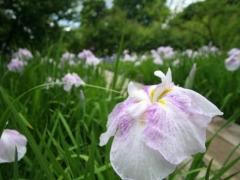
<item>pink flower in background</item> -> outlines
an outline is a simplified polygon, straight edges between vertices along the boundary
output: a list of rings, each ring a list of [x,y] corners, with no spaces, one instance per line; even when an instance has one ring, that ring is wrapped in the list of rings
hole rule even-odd
[[[228,52],[229,57],[230,56],[236,55],[240,53],[240,49],[238,48],[234,48],[232,49]]]
[[[74,59],[75,61],[75,55],[72,53],[66,52],[62,55],[61,60],[61,65],[65,65],[63,64],[68,63],[70,65],[74,65],[75,63]]]
[[[89,65],[97,66],[101,61],[101,60],[94,55],[90,50],[84,50],[78,54],[78,58],[85,60],[86,64]]]
[[[18,59],[19,58],[15,58],[13,59],[8,63],[7,67],[9,71],[18,72],[19,72],[23,71],[24,67],[26,64],[27,63],[23,61]]]
[[[231,50],[228,53],[229,57],[225,60],[225,66],[227,70],[231,71],[235,71],[239,69],[240,67],[240,49],[237,49],[235,48]]]
[[[26,152],[26,147],[27,141],[26,137],[21,134],[15,130],[5,129],[2,134],[0,140],[0,163],[4,163],[13,162],[15,161],[15,153],[17,149],[17,154],[18,160],[22,159],[24,156]]]
[[[96,65],[100,64],[101,60],[95,56],[91,56],[86,59],[86,64],[89,65],[98,66]]]
[[[151,50],[151,53],[153,58],[153,62],[158,65],[162,65],[163,64],[163,60],[159,54],[158,54],[156,50]]]
[[[84,49],[83,51],[78,54],[78,58],[83,59],[88,59],[86,58],[90,57],[95,55],[89,50],[86,50]]]
[[[73,86],[78,87],[85,84],[85,82],[75,73],[69,73],[65,75],[62,79],[63,86],[65,91],[67,91],[67,92],[71,91],[71,90]]]
[[[199,52],[195,51],[192,50],[192,49],[188,49],[184,51],[183,54],[184,55],[185,55],[189,58],[195,58],[200,55]]]
[[[219,53],[219,49],[218,48],[214,46],[210,43],[209,45],[202,46],[199,50],[199,52],[203,54],[204,55],[206,55],[206,52],[208,54],[212,54],[210,53],[214,54]]]
[[[162,46],[158,48],[157,51],[161,57],[166,59],[173,58],[175,54],[175,53],[172,47],[168,46],[164,47],[166,46]]]
[[[19,50],[17,52],[13,54],[13,57],[18,58],[22,60],[28,60],[32,58],[33,57],[32,53],[27,49],[25,48],[19,48]]]
[[[124,50],[123,55],[123,61],[135,62],[137,60],[137,56],[136,53],[132,53],[131,55],[131,52],[130,54],[128,50]]]
[[[116,106],[108,117],[107,131],[100,136],[100,146],[106,145],[110,137],[114,136],[110,154],[110,160],[114,169],[122,179],[143,180],[147,179],[152,180],[165,178],[173,171],[178,164],[193,154],[205,151],[206,129],[208,124],[214,116],[223,114],[217,107],[202,96],[194,91],[176,86],[172,81],[171,71],[169,69],[166,75],[157,70],[154,74],[162,79],[161,83],[156,85],[146,86],[138,85],[130,82],[128,88],[128,98]]]

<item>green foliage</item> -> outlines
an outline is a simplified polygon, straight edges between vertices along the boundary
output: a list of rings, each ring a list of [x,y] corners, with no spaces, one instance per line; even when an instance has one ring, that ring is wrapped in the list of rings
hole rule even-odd
[[[240,3],[236,1],[220,0],[209,0],[205,1],[192,4],[186,8],[183,12],[178,14],[170,21],[169,26],[170,34],[178,39],[182,43],[182,47],[186,48],[187,47],[196,48],[202,45],[207,44],[211,42],[222,49],[228,49],[240,46],[240,36],[238,32],[240,31],[240,23],[239,19],[240,13],[239,9],[240,7]]]
[[[82,26],[78,29],[71,33],[74,38],[69,39],[69,49],[73,49],[75,51],[79,51],[84,48],[91,49],[100,54],[114,54],[119,47],[119,40],[124,33],[125,39],[125,48],[134,51],[144,51],[158,46],[162,40],[163,35],[158,31],[161,29],[161,25],[165,20],[169,13],[169,11],[164,3],[166,1],[143,1],[139,2],[135,1],[130,1],[123,6],[120,1],[113,4],[115,4],[111,9],[107,9],[102,1],[97,0],[91,1],[87,0],[83,2],[83,8],[81,14],[81,20]],[[132,6],[138,6],[138,4],[141,8],[135,12],[132,11]],[[139,15],[134,16],[130,13],[136,13]]]
[[[59,20],[68,19],[73,19],[74,11],[69,9],[76,5],[76,0],[53,0],[49,1],[43,0],[4,0],[0,2],[0,19],[1,23],[0,32],[0,43],[1,45],[0,50],[4,51],[4,52],[12,50],[12,48],[27,47],[33,47],[39,50],[41,50],[47,42],[51,41],[52,42],[57,39],[58,39],[61,33],[62,29],[59,25]]]
[[[99,20],[105,16],[106,12],[106,8],[105,1],[103,0],[83,0],[82,4],[83,8],[81,11],[80,18],[81,25],[85,27],[87,26],[88,27],[94,26]]]
[[[147,25],[146,26],[150,25],[154,22],[158,20],[162,21],[163,19],[165,20],[167,14],[168,16],[168,11],[169,11],[165,5],[166,1],[167,0],[134,0],[130,1],[118,0],[114,0],[114,8],[118,8],[124,11],[126,14],[127,19],[135,20],[136,21],[143,25]]]

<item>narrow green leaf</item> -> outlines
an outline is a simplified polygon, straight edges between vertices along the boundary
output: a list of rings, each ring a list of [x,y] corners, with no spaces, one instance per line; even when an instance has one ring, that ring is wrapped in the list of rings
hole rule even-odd
[[[205,180],[209,180],[211,167],[213,162],[213,160],[212,158],[210,162],[209,162],[205,176]]]

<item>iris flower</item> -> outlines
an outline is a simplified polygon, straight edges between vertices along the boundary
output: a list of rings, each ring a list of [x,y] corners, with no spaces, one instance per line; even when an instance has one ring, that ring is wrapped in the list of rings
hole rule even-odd
[[[61,63],[62,67],[65,63],[68,63],[70,65],[74,65],[75,63],[75,54],[69,52],[65,52],[62,56],[61,59]]]
[[[174,49],[172,47],[168,46],[162,46],[158,48],[157,51],[162,58],[165,59],[173,58],[175,54]]]
[[[92,66],[96,66],[101,63],[101,60],[94,55],[90,50],[84,50],[78,54],[78,58],[85,60],[86,64]]]
[[[77,75],[79,74],[73,73],[67,73],[62,79],[63,86],[64,90],[68,92],[71,91],[71,90],[73,86],[78,87],[85,84],[85,82]]]
[[[15,58],[13,59],[8,63],[7,67],[9,71],[16,72],[22,72],[27,63],[23,61],[18,59],[19,58]]]
[[[13,57],[18,58],[22,60],[28,60],[32,58],[33,58],[33,56],[31,52],[32,51],[27,50],[29,49],[23,48],[19,48],[17,52],[13,54]]]
[[[128,86],[128,98],[124,101],[118,104],[113,110],[109,116],[107,124],[107,131],[100,136],[100,146],[104,146],[113,135],[114,137],[110,154],[110,160],[113,168],[122,179],[141,180],[157,180],[165,178],[175,169],[177,165],[190,156],[196,153],[205,151],[206,127],[214,116],[223,114],[217,107],[195,91],[185,89],[175,85],[172,80],[170,68],[166,75],[160,71],[153,73],[163,81],[159,85],[143,86],[130,82]]]
[[[27,141],[26,137],[21,134],[15,130],[5,129],[2,134],[0,140],[0,163],[4,163],[13,162],[15,161],[15,153],[17,150],[17,154],[18,160],[22,159],[26,152],[26,147]]]
[[[239,69],[240,67],[240,49],[237,49],[236,48],[232,49],[232,50],[228,52],[229,57],[225,60],[225,66],[227,70],[231,71],[235,71]]]

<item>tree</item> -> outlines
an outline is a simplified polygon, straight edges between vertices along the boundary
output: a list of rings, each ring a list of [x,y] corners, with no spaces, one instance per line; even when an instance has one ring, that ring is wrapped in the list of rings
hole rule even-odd
[[[41,48],[45,42],[49,39],[53,41],[59,38],[62,28],[58,25],[59,20],[66,19],[64,20],[73,19],[74,11],[69,10],[76,5],[77,0],[12,0],[3,0],[0,4],[0,19],[1,23],[0,32],[0,45],[1,50],[6,51],[12,48],[22,46],[31,46],[37,48]]]
[[[173,32],[177,32],[180,36],[180,40],[184,46],[193,46],[197,47],[204,44],[212,43],[217,46],[224,49],[228,49],[235,46],[236,47],[240,45],[240,36],[238,32],[240,31],[240,20],[239,22],[240,12],[239,10],[240,6],[240,2],[233,0],[209,0],[192,4],[186,8],[183,12],[179,13],[170,23],[170,30]],[[199,41],[193,44],[193,39]],[[175,33],[176,37],[178,35]]]
[[[130,19],[135,20],[141,24],[144,25],[148,26],[154,22],[155,21],[162,21],[166,19],[166,18],[169,14],[169,10],[166,6],[166,0],[133,0],[129,1],[123,0],[114,0],[114,6],[115,8],[119,8],[125,12],[126,12],[127,18]]]
[[[80,15],[80,21],[82,26],[90,26],[94,25],[106,15],[106,5],[104,0],[83,0],[82,5],[83,8],[82,9]]]

